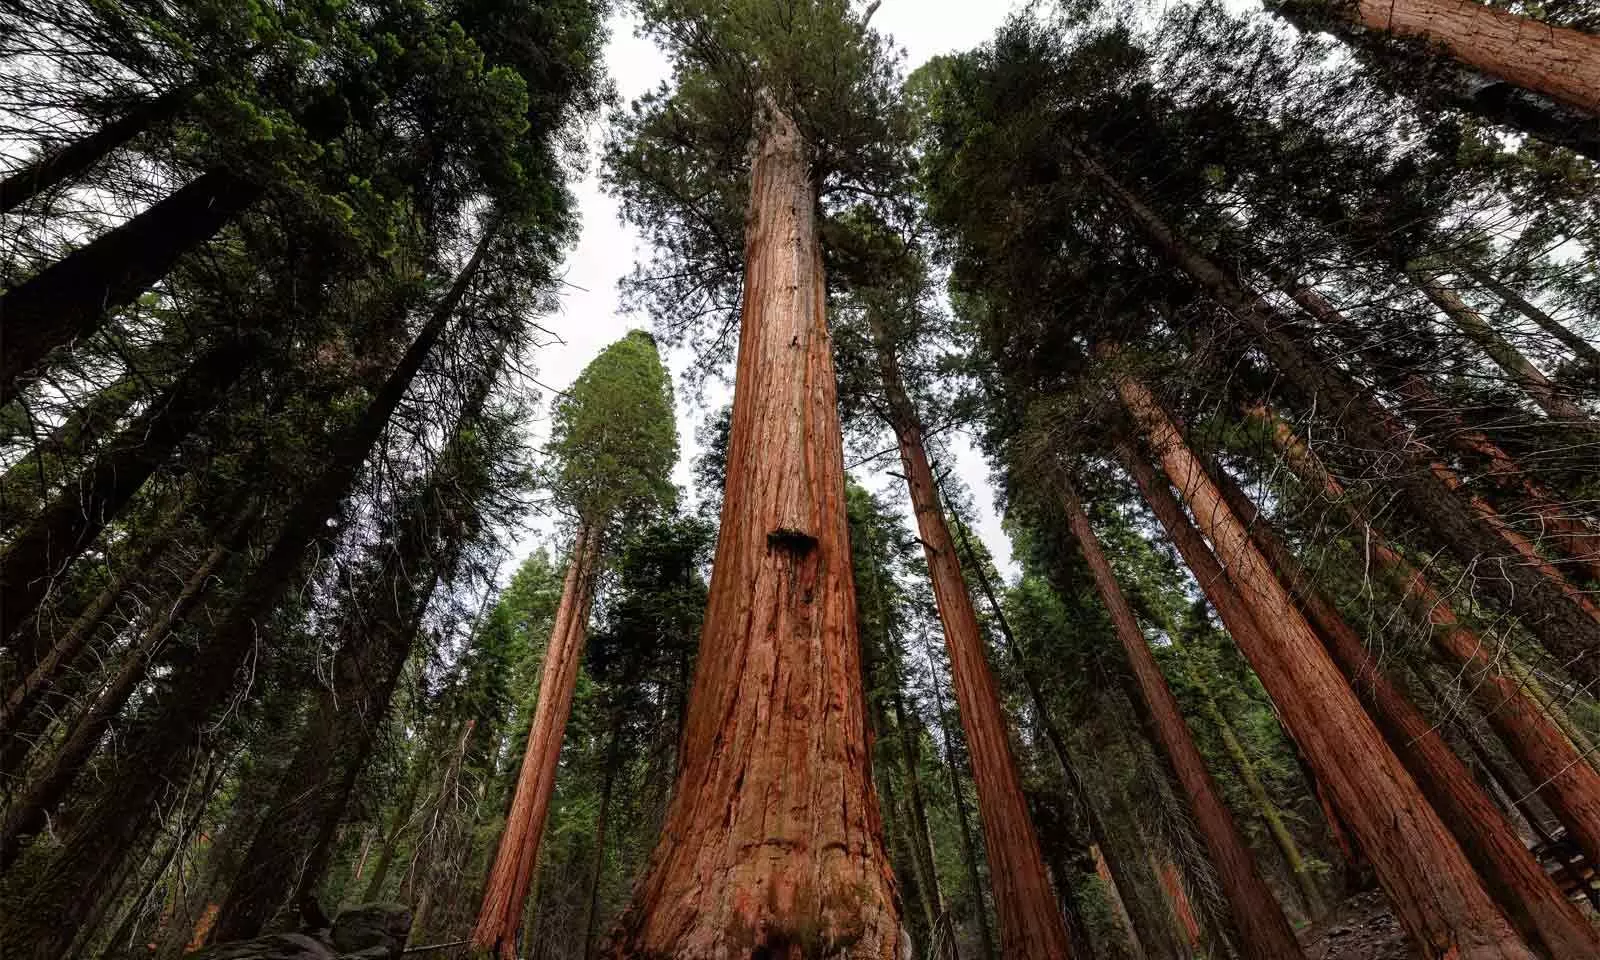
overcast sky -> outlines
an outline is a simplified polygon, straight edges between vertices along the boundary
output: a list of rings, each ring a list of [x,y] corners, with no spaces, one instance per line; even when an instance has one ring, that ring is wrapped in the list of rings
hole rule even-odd
[[[648,317],[623,313],[619,300],[618,283],[647,252],[635,230],[619,221],[617,203],[601,191],[593,171],[576,189],[583,225],[581,239],[568,259],[560,311],[540,322],[564,341],[543,347],[534,358],[539,382],[551,389],[564,390],[600,350],[632,329],[649,327]],[[871,22],[905,51],[908,71],[937,54],[967,49],[990,38],[1010,8],[1009,0],[884,0]],[[669,78],[666,60],[650,41],[636,37],[631,20],[614,19],[605,60],[622,99],[630,100]],[[950,439],[957,474],[973,492],[981,515],[977,530],[1007,575],[1014,573],[1009,544],[992,509],[987,466],[965,437]],[[727,401],[724,395],[710,395],[698,401],[685,395],[678,375],[690,364],[687,354],[669,355],[677,398],[681,458],[674,478],[682,487],[689,488],[689,461],[696,452],[694,431],[704,417]],[[896,457],[873,472],[856,470],[857,478],[898,505],[911,520],[902,482],[881,471],[900,468]],[[551,520],[536,518],[516,545],[516,562],[552,536]],[[544,396],[540,418],[530,429],[540,443],[547,434],[548,395]],[[598,123],[590,136],[597,142],[601,132]]]

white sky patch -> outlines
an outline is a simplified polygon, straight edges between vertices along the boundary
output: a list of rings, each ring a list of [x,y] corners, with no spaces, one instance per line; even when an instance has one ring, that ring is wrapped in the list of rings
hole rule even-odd
[[[619,220],[619,204],[600,189],[597,151],[591,154],[590,172],[574,189],[583,223],[581,238],[567,260],[560,309],[539,322],[563,340],[538,349],[533,358],[539,383],[551,390],[565,390],[602,348],[634,329],[650,329],[649,317],[623,313],[618,284],[650,253],[637,231]],[[1012,7],[1002,0],[883,0],[871,24],[904,50],[907,72],[934,56],[969,49],[989,39]],[[606,66],[624,104],[670,77],[669,63],[651,41],[636,37],[632,19],[615,17],[606,51]],[[955,462],[953,471],[972,492],[978,511],[975,528],[1008,578],[1018,575],[1008,541],[993,508],[988,466],[967,435],[951,435],[946,439]],[[685,351],[675,351],[667,357],[675,388],[680,450],[674,481],[694,496],[688,466],[698,451],[694,433],[704,418],[730,400],[730,393],[713,381],[702,398],[685,397],[680,378],[692,360]],[[909,523],[913,519],[902,482],[884,471],[900,469],[897,456],[854,471],[863,484],[900,505]],[[555,535],[553,517],[534,517],[514,542],[512,562],[502,568],[501,580],[507,579],[524,558]],[[549,394],[542,397],[539,416],[528,428],[534,442],[541,445],[548,436]],[[604,128],[598,120],[589,133],[597,148]]]

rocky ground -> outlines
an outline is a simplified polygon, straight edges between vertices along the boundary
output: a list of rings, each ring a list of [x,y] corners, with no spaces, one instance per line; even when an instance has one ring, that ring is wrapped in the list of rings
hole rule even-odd
[[[1412,960],[1416,955],[1410,949],[1404,933],[1381,893],[1374,891],[1357,895],[1344,902],[1339,910],[1306,930],[1302,935],[1307,960]]]

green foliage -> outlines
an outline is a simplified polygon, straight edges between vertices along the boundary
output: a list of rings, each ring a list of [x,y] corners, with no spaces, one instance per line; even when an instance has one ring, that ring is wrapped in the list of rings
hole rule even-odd
[[[674,495],[669,475],[677,459],[678,448],[670,379],[650,335],[637,330],[608,347],[590,363],[556,405],[547,455],[554,461],[550,485],[559,503],[583,522],[603,526],[612,522],[624,522],[670,502]]]

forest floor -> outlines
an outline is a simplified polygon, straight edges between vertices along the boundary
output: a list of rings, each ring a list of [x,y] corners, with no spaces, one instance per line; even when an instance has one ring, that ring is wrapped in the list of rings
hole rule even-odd
[[[1376,890],[1351,897],[1330,915],[1301,934],[1307,960],[1412,960],[1416,955],[1411,950],[1404,934],[1383,895]]]

